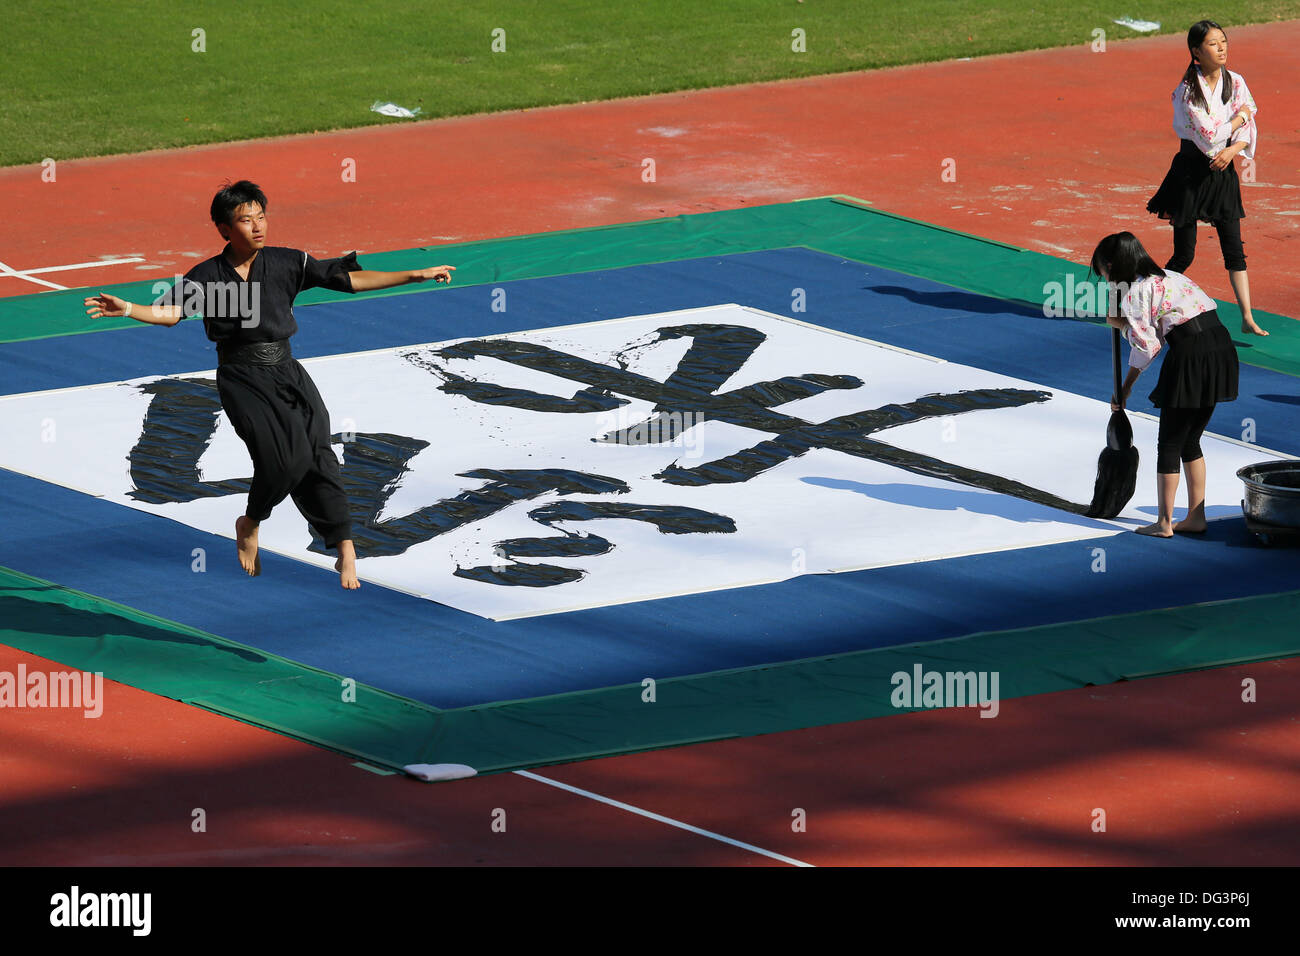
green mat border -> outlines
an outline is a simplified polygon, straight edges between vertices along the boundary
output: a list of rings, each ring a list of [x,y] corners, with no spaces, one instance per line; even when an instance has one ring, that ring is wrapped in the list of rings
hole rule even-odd
[[[921,665],[925,670],[998,672],[1000,702],[1059,690],[1300,655],[1300,637],[1293,624],[1300,612],[1300,591],[995,632],[656,681],[654,702],[644,700],[642,683],[444,710],[358,683],[355,702],[343,702],[343,677],[7,568],[0,568],[0,598],[14,613],[5,613],[0,643],[80,670],[104,672],[106,678],[395,770],[411,763],[464,763],[488,773],[892,715],[919,709],[893,707],[891,675]]]
[[[661,680],[653,703],[644,703],[640,684],[443,710],[360,684],[353,703],[341,700],[344,675],[330,674],[188,626],[13,571],[0,568],[0,600],[9,600],[25,627],[0,626],[0,642],[77,669],[104,671],[108,678],[396,770],[410,763],[457,762],[491,772],[898,714],[890,702],[890,674],[920,664],[927,670],[998,671],[1001,700],[1119,680],[1300,655],[1293,623],[1300,608],[1300,591],[1007,631]],[[877,210],[851,197],[835,196],[782,204],[365,256],[369,267],[394,270],[428,264],[432,254],[458,265],[458,287],[776,248],[803,247],[1038,308],[1044,282],[1086,279],[1086,269],[1062,259]],[[83,318],[84,288],[0,300],[0,342],[107,331],[112,325]],[[1250,363],[1300,377],[1300,330],[1287,320],[1249,354]],[[101,287],[139,302],[151,281]],[[298,300],[304,304],[345,299],[348,295],[315,289]],[[371,297],[428,291],[423,285],[361,295]],[[50,309],[59,309],[63,331],[50,331]],[[148,328],[116,319],[118,328]],[[815,219],[817,244],[806,241]],[[1220,303],[1228,316],[1236,306]]]
[[[337,751],[392,766],[394,757],[391,738],[395,734],[409,740],[432,734],[438,711],[420,703],[359,683],[355,689],[356,703],[344,703],[344,678],[193,627],[5,567],[0,569],[0,643],[80,670],[104,672],[104,678],[228,716]]]
[[[747,208],[677,216],[580,229],[365,254],[367,268],[397,270],[428,266],[434,257],[457,266],[456,287],[470,287],[526,279],[541,278],[718,255],[800,247],[934,281],[991,297],[1042,309],[1044,284],[1051,282],[1082,284],[1088,277],[1087,268],[1064,259],[883,211],[860,199],[838,195]],[[81,301],[92,292],[108,291],[134,302],[151,301],[154,279],[0,299],[0,343],[129,328],[157,333],[155,328],[125,319],[89,319]],[[1243,362],[1300,377],[1300,324],[1280,314],[1254,310],[1272,334],[1266,338],[1237,339]],[[430,291],[424,284],[350,295],[321,289],[309,290],[296,300],[303,306],[352,298],[373,298]],[[1227,327],[1238,327],[1241,313],[1235,303],[1216,300]],[[1061,321],[1095,321],[1080,317]]]

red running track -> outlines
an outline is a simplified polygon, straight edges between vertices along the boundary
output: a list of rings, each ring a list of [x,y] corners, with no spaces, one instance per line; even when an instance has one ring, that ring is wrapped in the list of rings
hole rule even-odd
[[[1178,37],[1112,43],[1104,55],[1080,48],[597,104],[59,164],[56,183],[41,183],[37,167],[0,171],[0,204],[36,238],[7,229],[0,261],[19,270],[135,254],[146,262],[39,275],[68,286],[168,275],[217,250],[203,210],[223,177],[257,178],[271,194],[276,241],[326,253],[368,251],[596,225],[835,193],[853,194],[895,212],[1083,262],[1102,233],[1131,227],[1165,255],[1168,232],[1141,209],[1174,152],[1166,101],[1184,60]],[[542,769],[541,774],[800,861],[821,864],[1295,864],[1300,856],[1300,660],[1287,660],[1006,701],[995,722],[966,711],[937,711]],[[432,786],[360,770],[342,757],[111,682],[102,718],[55,710],[0,713],[0,864],[775,864],[773,858],[511,774]],[[1283,244],[1295,236],[1300,142],[1280,125],[1288,111],[1300,22],[1232,30],[1232,64],[1248,78],[1261,106],[1260,182],[1247,188],[1245,234],[1257,307],[1295,313],[1300,269]],[[1212,240],[1191,273],[1220,298],[1230,296]],[[58,666],[0,646],[0,671]],[[38,288],[22,278],[0,275],[0,295]],[[1260,703],[1241,702],[1242,677],[1259,682]],[[357,183],[340,181],[342,160],[356,160]],[[639,178],[644,157],[656,159],[657,182]],[[207,812],[207,833],[190,828],[195,807]],[[1107,832],[1091,830],[1096,808],[1107,811]],[[944,159],[956,160],[956,182],[941,180]],[[506,811],[506,832],[490,829],[496,809]],[[806,811],[806,833],[791,828],[795,809]]]
[[[545,768],[536,773],[791,859],[815,865],[1296,865],[1300,847],[1300,658],[1005,700],[995,720],[980,719],[977,710],[947,709]],[[0,865],[780,865],[774,858],[510,773],[439,784],[371,774],[338,755],[108,681],[102,718],[55,709],[7,711],[0,725]],[[0,670],[59,670],[55,663],[0,646]],[[1256,681],[1259,703],[1242,702],[1243,678]],[[206,833],[191,828],[195,808],[205,811]],[[1098,808],[1105,811],[1106,832],[1092,830]],[[806,828],[796,832],[794,813],[802,810]],[[491,826],[504,811],[504,833]]]

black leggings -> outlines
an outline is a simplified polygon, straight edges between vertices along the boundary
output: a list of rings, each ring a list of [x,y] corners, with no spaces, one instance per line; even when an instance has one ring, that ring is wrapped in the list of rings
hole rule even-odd
[[[1161,408],[1157,447],[1157,473],[1162,474],[1178,474],[1180,470],[1179,462],[1191,462],[1203,457],[1199,441],[1212,416],[1214,406],[1200,408]]]
[[[1225,266],[1228,271],[1246,271],[1246,262],[1240,228],[1240,220],[1230,219],[1214,224],[1218,237]],[[1193,263],[1197,239],[1197,222],[1188,225],[1174,228],[1174,253],[1164,269],[1182,273]]]

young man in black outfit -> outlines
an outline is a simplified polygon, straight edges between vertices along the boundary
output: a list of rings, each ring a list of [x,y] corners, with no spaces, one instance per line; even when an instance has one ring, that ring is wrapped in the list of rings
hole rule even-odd
[[[267,246],[266,196],[255,184],[245,180],[223,187],[212,200],[211,216],[226,245],[220,254],[200,264],[150,306],[133,304],[106,293],[85,299],[89,316],[126,317],[149,324],[173,326],[186,316],[202,316],[208,338],[216,343],[218,355],[217,384],[222,406],[250,454],[254,468],[246,512],[235,523],[240,564],[251,577],[259,574],[258,525],[288,495],[337,558],[336,565],[343,588],[358,589],[348,503],[330,441],[329,415],[311,378],[291,353],[288,340],[297,330],[291,304],[298,293],[314,286],[352,293],[423,281],[450,282],[454,267],[443,265],[416,271],[380,272],[361,270],[355,255],[319,261],[299,250]]]

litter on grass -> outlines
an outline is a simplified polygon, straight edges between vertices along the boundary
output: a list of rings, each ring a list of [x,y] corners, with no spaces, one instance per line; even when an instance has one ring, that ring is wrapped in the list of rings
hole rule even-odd
[[[376,101],[371,107],[371,111],[379,113],[386,116],[398,118],[414,118],[421,113],[421,108],[418,107],[413,111],[393,103]]]
[[[1124,17],[1111,21],[1119,25],[1124,26],[1140,32],[1153,32],[1160,29],[1161,24],[1158,22],[1142,20],[1138,20],[1128,17]]]

